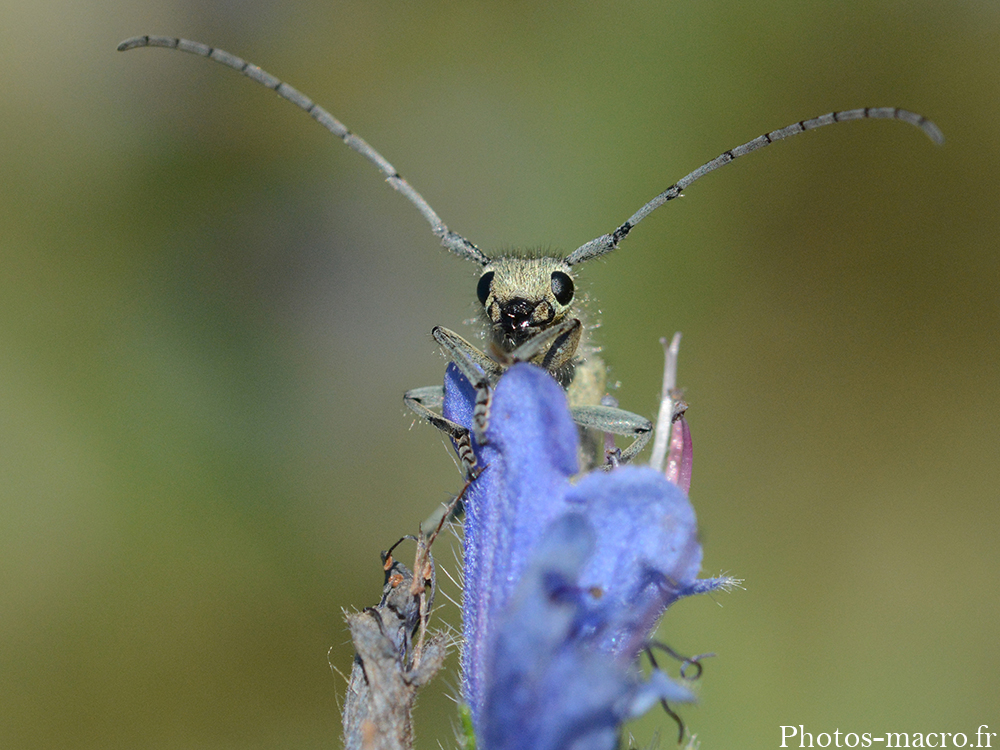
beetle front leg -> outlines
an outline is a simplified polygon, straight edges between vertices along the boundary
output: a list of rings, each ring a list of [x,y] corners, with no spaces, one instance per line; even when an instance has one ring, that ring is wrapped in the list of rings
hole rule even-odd
[[[472,433],[479,446],[487,443],[486,430],[488,426],[491,397],[491,385],[502,373],[505,368],[490,358],[459,335],[445,328],[439,326],[432,329],[432,335],[452,362],[475,390],[475,399],[472,423]]]

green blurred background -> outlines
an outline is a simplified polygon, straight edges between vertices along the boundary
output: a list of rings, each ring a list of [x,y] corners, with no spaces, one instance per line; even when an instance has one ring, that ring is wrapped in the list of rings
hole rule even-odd
[[[475,270],[439,249],[420,216],[364,161],[288,104],[224,67],[165,49],[115,53],[117,41],[142,32],[185,36],[233,51],[298,86],[381,150],[455,229],[487,249],[534,245],[567,251],[613,228],[659,190],[721,151],[799,119],[861,105],[909,107],[934,118],[950,140],[940,149],[904,123],[864,122],[831,127],[770,148],[712,175],[645,221],[616,254],[581,271],[622,405],[653,416],[662,364],[658,337],[683,330],[681,370],[696,447],[693,493],[705,547],[705,573],[744,577],[746,590],[676,605],[659,631],[679,651],[717,651],[701,684],[701,704],[682,712],[707,747],[777,748],[783,723],[818,731],[1000,731],[1000,608],[998,188],[1000,184],[1000,7],[994,2],[820,2],[362,3],[5,2],[0,13],[0,73],[4,80],[0,148],[0,748],[319,748],[339,745],[338,696],[351,658],[341,610],[375,604],[381,582],[377,554],[459,487],[460,477],[439,435],[403,411],[402,391],[440,381],[443,363],[428,334],[435,323],[463,330],[473,311]],[[424,694],[417,716],[418,747],[452,746],[454,669]],[[641,742],[674,727],[657,712],[633,728]],[[438,562],[454,572],[455,558],[444,544]]]

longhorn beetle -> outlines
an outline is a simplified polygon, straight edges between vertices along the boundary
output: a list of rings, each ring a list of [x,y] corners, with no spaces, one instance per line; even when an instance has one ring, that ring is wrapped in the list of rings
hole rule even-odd
[[[564,258],[510,254],[490,256],[446,226],[434,210],[379,152],[299,91],[252,64],[225,51],[185,39],[142,35],[119,43],[119,52],[141,47],[163,47],[196,54],[227,65],[289,100],[375,165],[393,188],[403,194],[423,216],[443,247],[459,257],[475,262],[483,269],[476,288],[488,339],[489,355],[445,327],[433,327],[432,336],[475,388],[477,395],[471,435],[480,443],[485,442],[491,386],[511,362],[528,361],[546,368],[566,390],[575,421],[582,427],[634,438],[616,459],[629,461],[647,444],[653,425],[643,417],[600,403],[605,387],[605,367],[586,340],[583,324],[574,314],[574,266],[614,251],[634,227],[653,210],[678,197],[693,182],[739,157],[796,134],[835,123],[861,119],[896,119],[918,127],[936,144],[943,144],[943,135],[935,124],[921,115],[897,108],[866,108],[834,112],[798,122],[760,136],[722,154],[681,178],[641,207],[617,229],[585,243]],[[409,390],[403,397],[409,409],[455,439],[467,476],[473,476],[475,461],[468,430],[433,411],[443,404],[443,387],[434,386]],[[588,440],[588,464],[604,463],[605,457],[597,457],[597,441]]]

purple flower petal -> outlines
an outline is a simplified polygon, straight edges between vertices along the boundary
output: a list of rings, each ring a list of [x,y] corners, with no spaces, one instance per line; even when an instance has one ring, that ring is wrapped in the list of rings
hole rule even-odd
[[[567,509],[564,498],[569,478],[577,472],[577,431],[565,403],[565,396],[558,384],[541,369],[526,365],[513,367],[498,383],[493,397],[487,446],[475,446],[478,462],[485,470],[467,491],[464,500],[465,509],[463,630],[467,634],[463,651],[463,692],[475,716],[482,699],[485,647],[490,638],[491,629],[526,566],[527,559],[548,523]],[[446,374],[445,415],[460,424],[470,426],[474,394],[466,380],[450,365]]]
[[[580,620],[587,607],[585,590],[580,587],[578,577],[595,544],[594,530],[582,515],[569,513],[552,522],[543,536],[502,617],[490,650],[485,700],[478,725],[482,747],[536,750],[616,748],[619,726],[661,699],[679,702],[694,699],[688,691],[659,672],[650,681],[642,681],[629,664],[613,658],[580,636]]]
[[[635,660],[662,611],[677,598],[722,585],[697,579],[701,558],[694,513],[684,492],[655,469],[629,466],[592,472],[571,482],[577,471],[577,429],[570,416],[563,389],[541,368],[519,363],[503,374],[494,391],[486,446],[474,446],[483,472],[466,493],[463,629],[463,692],[484,748],[614,748],[620,724],[660,699],[692,700],[689,691],[658,672],[644,681],[636,671]],[[462,425],[470,425],[474,393],[451,367],[446,377],[445,415]]]
[[[598,532],[597,548],[582,576],[582,584],[595,595],[593,605],[605,627],[599,641],[601,649],[630,660],[638,653],[663,610],[682,595],[696,580],[700,567],[702,553],[698,542],[695,516],[686,494],[654,469],[646,467],[623,466],[613,472],[591,472],[569,491],[570,502],[579,501]]]

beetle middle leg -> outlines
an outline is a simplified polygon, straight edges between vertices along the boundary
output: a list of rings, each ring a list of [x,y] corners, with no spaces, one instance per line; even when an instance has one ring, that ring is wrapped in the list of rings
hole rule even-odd
[[[641,416],[613,406],[597,405],[571,406],[571,413],[576,424],[583,428],[634,438],[633,442],[613,457],[606,454],[603,465],[610,468],[616,463],[629,463],[639,454],[652,437],[653,425],[649,420]]]
[[[466,478],[475,477],[477,462],[471,441],[470,431],[464,427],[434,411],[435,407],[440,409],[444,401],[444,386],[429,386],[409,390],[403,396],[404,404],[414,413],[445,434],[453,440]]]

